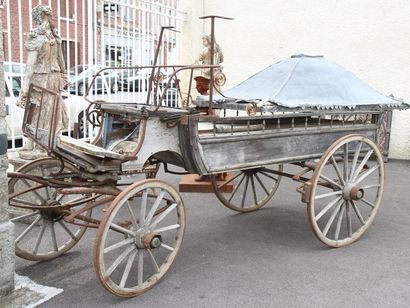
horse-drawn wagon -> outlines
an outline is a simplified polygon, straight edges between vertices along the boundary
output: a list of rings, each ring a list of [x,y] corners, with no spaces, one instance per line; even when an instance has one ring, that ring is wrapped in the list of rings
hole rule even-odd
[[[303,95],[297,90],[308,85],[297,77],[297,68],[305,69],[324,59],[299,56],[278,64],[256,76],[257,86],[252,79],[221,95],[193,98],[191,90],[195,71],[205,68],[213,70],[218,66],[187,65],[138,67],[152,70],[150,87],[146,101],[127,104],[92,101],[93,111],[101,118],[98,136],[90,143],[59,135],[57,129],[58,116],[43,125],[39,119],[43,103],[54,101],[49,99],[27,104],[23,130],[28,137],[47,149],[50,157],[34,161],[9,174],[9,206],[22,209],[22,214],[11,219],[16,225],[16,254],[25,259],[37,261],[50,260],[63,254],[74,246],[88,228],[97,228],[93,259],[96,274],[102,285],[113,294],[126,297],[138,295],[153,287],[169,270],[181,247],[186,223],[184,204],[180,193],[173,187],[163,181],[151,178],[128,184],[126,176],[141,173],[154,177],[159,163],[178,166],[190,173],[209,175],[217,197],[228,208],[241,212],[254,211],[267,204],[277,190],[282,177],[289,177],[301,184],[297,189],[307,206],[308,219],[315,235],[324,243],[332,247],[344,246],[356,241],[371,224],[381,203],[384,185],[384,167],[383,146],[386,142],[386,115],[392,108],[405,108],[401,102],[370,92],[356,94],[355,98],[370,97],[370,101],[351,101],[341,99],[338,103],[331,103],[328,96],[323,104],[316,102],[317,95],[309,97],[302,102]],[[175,84],[184,103],[179,109],[163,106],[167,90]],[[166,84],[159,86],[154,73],[164,69],[173,71]],[[212,112],[204,114],[191,107],[189,103],[205,106]],[[181,92],[181,76],[188,76],[186,96]],[[59,95],[43,88],[31,86],[47,97]],[[95,217],[96,208],[101,206],[105,209],[99,212],[103,217]],[[339,79],[346,89],[350,84],[344,79]],[[283,164],[293,164],[291,171],[285,169]],[[277,67],[282,79],[274,74]],[[311,87],[315,83],[308,77]],[[276,86],[270,87],[269,80]]]

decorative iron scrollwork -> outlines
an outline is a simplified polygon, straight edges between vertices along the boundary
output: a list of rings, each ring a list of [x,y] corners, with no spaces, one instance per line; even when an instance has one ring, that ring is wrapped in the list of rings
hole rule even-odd
[[[214,83],[216,87],[223,87],[221,86],[225,85],[226,81],[226,77],[224,73],[220,72],[219,72],[215,74],[214,79]]]
[[[391,121],[392,111],[386,111],[382,113],[381,113],[378,120],[377,127],[377,144],[383,156],[387,158],[389,150],[390,129],[391,125]]]

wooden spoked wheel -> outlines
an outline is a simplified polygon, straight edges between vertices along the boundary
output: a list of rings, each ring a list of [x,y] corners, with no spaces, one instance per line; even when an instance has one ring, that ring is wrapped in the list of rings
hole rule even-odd
[[[312,179],[308,207],[308,215],[310,224],[316,236],[324,243],[332,247],[339,247],[348,245],[358,240],[371,224],[380,206],[384,185],[384,169],[383,158],[376,144],[366,137],[359,135],[348,135],[335,142],[323,155],[316,167]]]
[[[11,178],[8,183],[9,191],[9,210],[12,216],[11,220],[15,225],[15,251],[16,255],[27,260],[38,261],[50,260],[59,256],[71,249],[80,239],[86,230],[86,227],[79,226],[68,224],[63,220],[65,214],[58,206],[76,203],[77,205],[71,209],[79,209],[85,205],[89,196],[85,195],[63,195],[55,188],[43,185],[31,180],[20,178]],[[42,158],[29,163],[21,167],[16,171],[25,174],[46,177],[59,171],[61,164],[59,160],[48,158]],[[22,209],[15,206],[19,205],[28,206],[55,206],[57,209]],[[76,169],[67,163],[62,173],[68,175]],[[87,211],[82,215],[87,216],[91,216],[91,211]],[[71,181],[70,177],[66,176],[66,181]]]
[[[274,195],[279,185],[281,178],[281,176],[272,171],[283,171],[283,164],[271,166],[245,170],[240,170],[233,173],[224,181],[219,181],[217,175],[212,175],[211,179],[214,190],[217,197],[225,206],[235,211],[242,212],[251,212],[259,209],[265,205]],[[232,189],[227,189],[230,184]]]
[[[110,292],[118,296],[129,297],[140,295],[155,286],[169,270],[175,259],[180,249],[185,228],[185,212],[182,200],[178,192],[171,186],[161,181],[152,179],[140,181],[130,186],[117,196],[110,206],[98,230],[94,250],[94,267],[101,284]]]

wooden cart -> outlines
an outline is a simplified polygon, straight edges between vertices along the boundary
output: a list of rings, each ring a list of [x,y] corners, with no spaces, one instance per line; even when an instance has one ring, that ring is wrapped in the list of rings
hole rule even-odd
[[[29,260],[43,261],[55,258],[68,251],[80,240],[87,228],[98,228],[94,246],[93,261],[98,280],[108,291],[118,296],[129,297],[141,294],[156,285],[170,269],[181,247],[186,223],[184,204],[180,194],[173,186],[156,179],[145,179],[135,182],[131,175],[144,172],[154,175],[158,164],[172,165],[184,168],[188,173],[209,174],[217,197],[228,208],[241,212],[254,211],[267,204],[277,190],[282,177],[288,177],[300,183],[297,189],[307,207],[308,218],[314,234],[324,243],[332,247],[340,247],[354,242],[366,231],[374,219],[381,202],[384,185],[384,166],[381,146],[385,144],[386,132],[380,129],[385,123],[387,109],[379,106],[363,106],[353,109],[323,110],[274,110],[261,106],[237,103],[206,101],[214,111],[214,115],[203,115],[193,108],[170,108],[162,106],[165,96],[156,91],[158,85],[152,77],[148,102],[131,104],[111,104],[98,101],[93,102],[93,109],[102,119],[98,137],[90,143],[58,135],[54,121],[41,127],[37,109],[42,107],[42,102],[32,102],[27,105],[24,129],[26,135],[48,150],[50,157],[34,161],[9,174],[9,203],[12,208],[19,209],[19,214],[11,219],[16,225],[16,255]],[[200,101],[191,101],[191,88],[194,72],[204,66],[185,66],[150,66],[152,70],[170,69],[174,72],[163,90],[179,83],[181,75],[190,76],[187,100],[200,105]],[[47,95],[58,95],[45,89],[37,89]],[[254,115],[248,115],[249,107],[254,107]],[[216,174],[227,173],[223,181]],[[98,207],[103,207],[103,211],[94,211]],[[224,189],[231,184],[232,189]]]

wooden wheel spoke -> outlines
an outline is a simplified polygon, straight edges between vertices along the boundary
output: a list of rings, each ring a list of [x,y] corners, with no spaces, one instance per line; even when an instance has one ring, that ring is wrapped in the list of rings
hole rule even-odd
[[[271,179],[276,182],[278,181],[278,179],[265,172],[261,171],[259,173]]]
[[[253,193],[254,201],[256,206],[258,203],[257,196],[255,186],[253,175],[250,176],[251,181],[251,185]]]
[[[60,202],[65,195],[63,194],[59,194],[58,198],[56,193],[55,200],[58,202]],[[56,191],[57,193],[57,190]]]
[[[355,185],[359,184],[362,181],[370,175],[376,170],[380,167],[377,163],[376,165],[371,168],[362,174],[359,178],[355,179]]]
[[[337,195],[341,195],[342,193],[342,191],[340,190],[336,191],[334,191],[327,193],[325,193],[320,195],[316,195],[315,198],[316,200]]]
[[[124,288],[126,283],[131,269],[137,253],[138,252],[135,248],[128,257],[127,263],[121,278],[120,285],[120,287]]]
[[[40,220],[41,218],[40,214],[22,233],[15,239],[15,242],[16,244],[20,242],[34,227]]]
[[[144,265],[144,259],[143,250],[138,250],[138,271],[137,275],[138,282],[138,286],[142,285],[143,281]]]
[[[141,206],[140,213],[140,221],[141,225],[144,225],[145,223],[145,218],[147,205],[148,193],[148,189],[145,189],[142,194]]]
[[[361,214],[354,201],[352,200],[350,200],[350,203],[358,218],[362,225],[365,225],[365,222]]]
[[[16,217],[10,219],[10,221],[14,223],[19,221],[23,219],[29,218],[31,217],[39,214],[38,210],[31,213],[26,214]]]
[[[341,203],[339,206],[335,208],[325,227],[323,231],[324,236],[326,236],[332,224],[335,219],[337,214],[340,210],[340,208],[342,205]]]
[[[343,189],[343,186],[337,183],[331,179],[326,176],[322,174],[320,174],[320,178],[321,178],[329,183],[334,186],[340,189]]]
[[[266,195],[269,195],[269,191],[268,191],[263,183],[257,174],[255,172],[255,177],[261,186],[264,191],[265,191]]]
[[[174,250],[174,248],[164,243],[161,243],[161,247],[165,248],[165,249],[170,251],[173,252]]]
[[[171,226],[164,227],[154,230],[153,229],[153,233],[159,233],[168,231],[180,228],[180,225],[179,224],[175,224],[173,225],[169,225]]]
[[[368,151],[363,159],[354,173],[351,180],[354,181],[356,181],[355,180],[362,170],[370,157],[373,154],[374,150],[372,149]]]
[[[349,179],[352,180],[358,160],[359,155],[360,155],[362,144],[361,140],[357,145],[354,156],[352,163],[352,167],[350,172]]]
[[[173,203],[155,219],[155,221],[150,224],[150,228],[155,228],[167,215],[177,207],[177,203]]]
[[[44,203],[47,201],[42,197],[37,190],[37,188],[43,188],[47,186],[43,185],[39,185],[35,187],[33,187],[28,183],[26,179],[21,179],[21,182],[25,184],[30,190],[29,191],[34,193],[38,198],[40,202],[40,203]]]
[[[345,181],[346,183],[348,179],[348,143],[345,143],[344,148],[344,165],[343,163],[344,171],[343,177]]]
[[[54,223],[52,223],[54,222],[50,223],[50,227],[52,239],[54,251],[56,252],[58,251],[58,247],[57,240],[56,236]]]
[[[233,177],[232,178],[225,182],[220,186],[217,187],[220,189],[227,185],[233,181],[241,175],[243,173],[239,173]]]
[[[33,254],[37,254],[38,250],[39,247],[43,237],[45,230],[47,226],[47,225],[44,221],[42,225],[42,226],[38,235],[35,246],[33,252]]]
[[[125,234],[127,234],[134,237],[135,235],[135,233],[130,230],[120,226],[117,224],[111,222],[110,227],[112,229],[118,232]]]
[[[111,251],[115,250],[124,246],[130,244],[134,242],[134,238],[128,238],[126,239],[121,241],[117,243],[105,248],[103,252],[106,253],[110,252]]]
[[[375,204],[374,204],[366,199],[364,198],[363,198],[359,200],[361,200],[361,201],[372,208],[375,208]]]
[[[345,185],[345,181],[343,177],[335,159],[332,154],[332,156],[330,158],[332,165],[336,172],[340,182],[343,184],[341,185]]]
[[[245,201],[247,193],[249,181],[249,175],[246,175],[246,179],[244,187],[243,196],[242,195],[241,207],[244,208]]]
[[[151,250],[149,248],[147,251],[150,258],[150,260],[151,260],[156,272],[159,273],[160,271],[160,267],[159,267],[157,262]]]
[[[348,236],[351,237],[352,237],[352,226],[351,217],[349,201],[345,203],[346,209],[346,214],[347,228]]]
[[[47,187],[46,185],[45,189],[47,200],[50,200],[51,196],[50,198],[50,193],[48,185]],[[43,178],[45,177],[45,173],[43,168],[40,168],[41,173]]]
[[[133,211],[129,203],[129,200],[127,200],[126,203],[126,207],[131,217],[131,221],[134,227],[136,227],[138,225],[137,220]]]
[[[161,190],[156,199],[145,220],[144,225],[148,225],[150,224],[153,217],[160,204],[163,199],[165,195],[165,191],[163,190]]]
[[[336,204],[339,202],[339,204],[336,206],[340,206],[341,201],[342,203],[343,201],[341,196],[337,198],[329,203],[315,216],[315,220],[317,221],[331,208]]]
[[[106,274],[106,278],[110,277],[111,275],[114,271],[122,262],[134,249],[136,249],[134,245],[127,247],[116,259],[108,269],[107,268]]]
[[[78,239],[69,229],[64,222],[65,221],[59,220],[58,222],[60,225],[65,231],[72,239],[76,240]]]
[[[20,190],[17,192],[16,192],[9,194],[9,199],[26,194],[32,192],[35,194],[38,193],[37,189],[38,190],[45,187],[45,185],[39,184],[41,185],[32,186],[31,187],[25,179],[22,179],[21,181],[27,188],[28,189]],[[42,199],[43,199],[41,195],[38,196]],[[42,202],[41,199],[40,202]]]
[[[335,240],[336,240],[340,239],[339,238],[340,231],[343,217],[345,211],[345,207],[346,206],[342,206],[346,203],[345,201],[344,204],[343,203],[341,207],[340,205],[340,210],[338,216],[335,232],[335,236],[334,234]]]
[[[245,177],[245,175],[243,172],[242,175],[241,179],[234,189],[234,190],[231,195],[228,201],[230,202],[231,201],[238,190],[243,181]]]
[[[369,185],[361,186],[362,189],[370,189],[379,188],[382,186],[379,184],[375,184],[373,185]]]
[[[22,200],[18,198],[14,198],[9,200],[10,206],[14,206],[18,207],[20,205],[18,204],[27,206],[36,207],[40,205],[29,202],[25,200]]]

